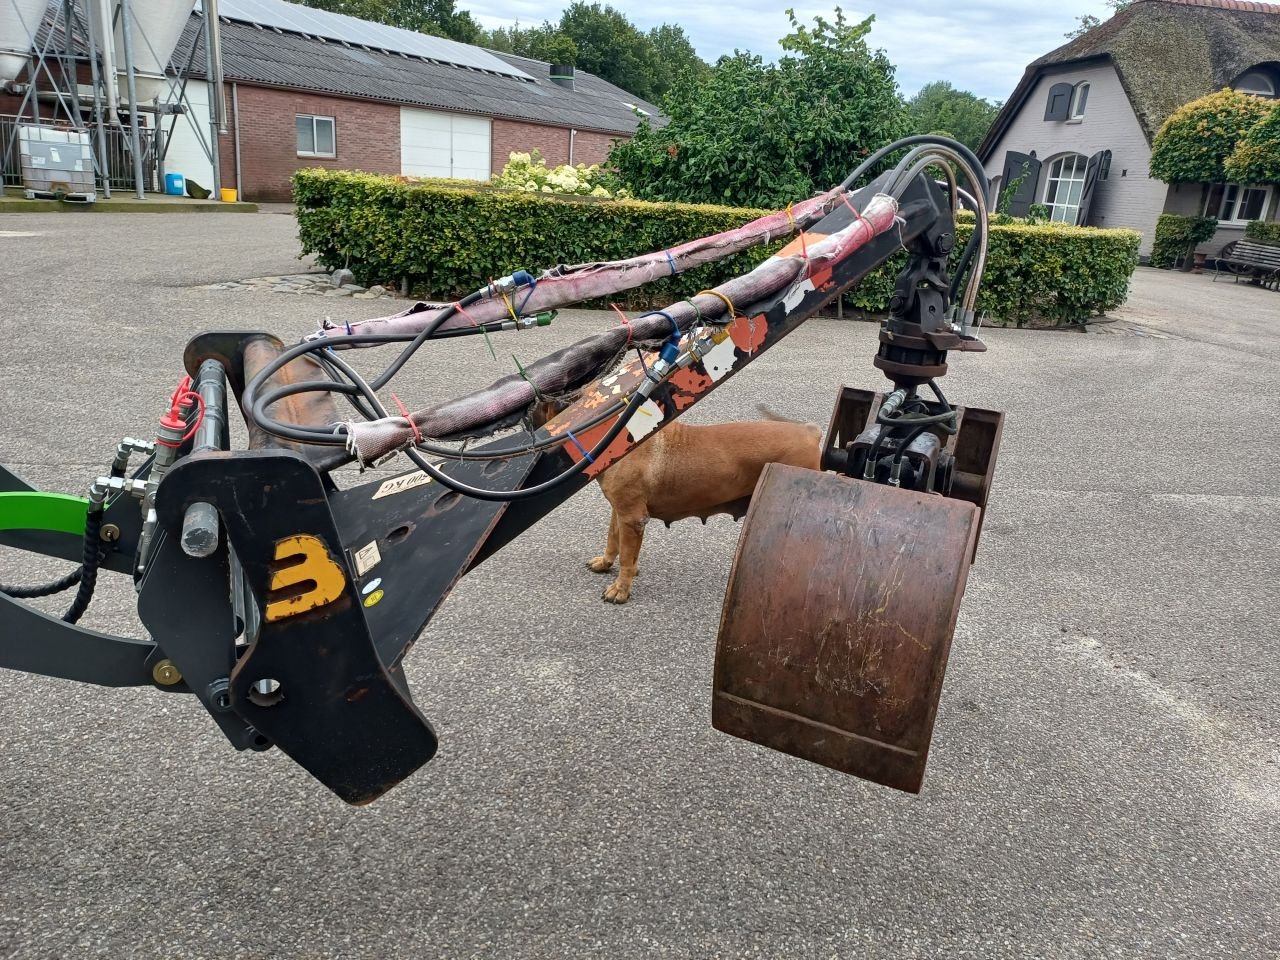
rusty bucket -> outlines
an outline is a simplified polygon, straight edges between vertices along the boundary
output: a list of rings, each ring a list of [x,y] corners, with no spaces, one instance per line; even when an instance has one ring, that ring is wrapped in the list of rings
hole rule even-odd
[[[982,513],[973,503],[772,463],[761,475],[742,529],[726,595],[715,658],[712,722],[717,730],[899,790],[920,792],[947,659]]]

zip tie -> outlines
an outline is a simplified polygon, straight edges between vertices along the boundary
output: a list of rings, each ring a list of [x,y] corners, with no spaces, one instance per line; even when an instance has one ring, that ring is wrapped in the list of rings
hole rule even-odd
[[[811,267],[807,250],[807,244],[804,229],[798,226],[794,217],[792,210],[792,204],[789,203],[785,211],[789,219],[792,229],[798,232],[800,242],[802,249],[802,257],[805,263],[805,275],[807,279],[811,272]]]
[[[568,437],[573,443],[588,462],[589,463],[594,463],[594,459],[588,450],[587,451],[574,435],[570,429],[566,431]]]
[[[668,320],[672,325],[672,336],[676,337],[680,336],[681,332],[677,322],[670,314],[662,310],[651,310],[642,316],[656,315],[661,316]]]
[[[360,455],[353,429],[355,425],[351,420],[334,427],[334,435],[345,435],[345,447],[347,452],[353,456],[356,457],[362,471],[363,470],[364,462]]]
[[[715,290],[708,289],[701,291],[696,295],[708,294],[717,297],[725,303],[729,312],[729,318],[726,322],[732,322],[737,316],[737,311],[732,301],[727,295]]]
[[[700,310],[696,303],[691,299],[686,299],[681,302],[688,303],[694,311],[695,314],[694,325],[701,326],[703,318]]]
[[[351,325],[350,321],[345,321],[346,333],[347,336],[352,336],[353,334]]]
[[[842,200],[852,213],[858,222],[866,224],[874,236],[874,228],[868,219],[866,219],[862,212],[852,205],[847,193],[841,193]]]
[[[512,358],[522,379],[530,386],[533,391],[535,401],[541,402],[542,398],[538,388],[528,376],[525,370],[516,356],[512,353]]]
[[[412,418],[408,410],[395,393],[391,393],[390,396],[413,431],[414,441],[414,445],[420,444],[422,441],[421,433],[417,425]]]
[[[628,347],[631,343],[631,337],[633,330],[631,322],[615,304],[609,304],[622,317],[622,321],[626,326],[628,333]],[[644,375],[648,377],[649,371],[642,348],[637,343],[636,347],[637,353]],[[671,321],[674,328],[678,331],[675,321],[671,320],[670,316],[662,311],[651,311],[641,316],[647,316],[653,314],[661,314]]]
[[[664,251],[664,252],[671,269],[671,275],[675,277],[678,273],[677,265],[669,249]]]
[[[518,322],[519,318],[515,310],[512,302],[505,290],[501,292],[502,299],[507,308],[510,317],[514,322]]]
[[[610,302],[610,307],[618,314],[627,331],[627,340],[626,347],[630,346],[633,340],[633,329],[630,321],[616,304]]]
[[[472,325],[480,330],[493,360],[496,361],[496,352],[495,352],[487,330],[483,325],[477,323],[469,314],[459,301],[455,301],[453,305]]]
[[[538,282],[536,278],[532,278],[529,289],[520,306],[517,311],[519,315],[523,316],[526,307],[534,293]]]

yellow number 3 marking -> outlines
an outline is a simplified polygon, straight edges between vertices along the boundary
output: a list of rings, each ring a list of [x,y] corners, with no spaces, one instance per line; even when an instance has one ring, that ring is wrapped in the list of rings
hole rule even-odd
[[[315,536],[297,535],[277,542],[269,588],[272,594],[288,591],[288,596],[267,602],[265,616],[267,621],[279,621],[324,606],[338,599],[345,589],[346,581],[342,567],[333,560],[324,542]]]

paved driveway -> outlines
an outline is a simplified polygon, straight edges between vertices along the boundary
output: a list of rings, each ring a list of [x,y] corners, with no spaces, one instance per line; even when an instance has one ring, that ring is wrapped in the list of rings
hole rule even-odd
[[[193,704],[147,691],[107,691],[10,673],[0,683],[0,955],[16,957],[940,957],[1256,957],[1280,955],[1280,759],[1276,718],[1280,713],[1280,428],[1280,295],[1144,269],[1124,318],[1105,335],[991,330],[989,354],[956,356],[947,392],[958,401],[1008,411],[994,500],[957,633],[923,796],[903,796],[721,736],[708,727],[710,664],[720,598],[738,528],[726,519],[651,531],[633,602],[620,609],[599,602],[600,580],[582,566],[604,534],[605,503],[593,487],[463,582],[417,645],[409,668],[418,701],[443,736],[438,759],[369,809],[347,809],[279,753],[236,755]],[[103,467],[120,435],[145,433],[177,375],[182,343],[208,326],[255,326],[298,336],[323,312],[350,320],[387,310],[385,304],[197,289],[193,284],[298,270],[291,221],[286,216],[10,216],[0,218],[1,241],[0,458],[47,488],[79,492]],[[694,412],[703,420],[753,416],[757,401],[824,424],[839,383],[876,384],[873,325],[814,320]],[[420,400],[454,394],[508,372],[472,340],[421,355],[399,393]],[[112,577],[85,622],[97,628],[133,631],[130,585]],[[512,341],[522,359],[577,338],[604,321],[583,315]],[[4,580],[34,578],[48,569],[0,555]]]

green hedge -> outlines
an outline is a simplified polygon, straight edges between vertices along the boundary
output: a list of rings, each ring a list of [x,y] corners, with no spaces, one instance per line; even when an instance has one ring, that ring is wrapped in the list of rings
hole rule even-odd
[[[486,184],[439,180],[408,181],[403,178],[311,169],[294,174],[294,197],[303,253],[314,253],[323,267],[349,267],[361,283],[397,284],[405,278],[413,290],[438,299],[453,299],[515,269],[538,271],[555,264],[626,258],[739,226],[766,213],[761,210],[632,201],[606,201],[493,189]],[[1123,303],[1136,262],[1140,237],[1136,232],[1067,226],[1011,224],[991,227],[988,266],[978,307],[1000,323],[1021,325],[1034,319],[1074,323]],[[677,300],[751,269],[779,246],[775,243],[618,296],[615,300],[630,307],[648,307]],[[845,301],[853,307],[876,312],[885,310],[900,259],[869,276]],[[973,226],[963,221],[956,226],[960,244],[967,238]]]
[[[1168,268],[1173,267],[1199,244],[1212,239],[1216,232],[1217,222],[1214,218],[1195,217],[1172,214],[1162,214],[1157,221],[1150,263],[1153,267]]]
[[[1244,235],[1248,239],[1265,243],[1280,245],[1280,222],[1260,221],[1252,221],[1247,224]]]
[[[406,277],[412,289],[432,298],[453,299],[471,291],[490,279],[523,268],[535,273],[553,265],[621,258],[670,247],[697,237],[737,227],[768,212],[761,210],[610,200],[493,189],[484,184],[452,180],[407,181],[402,178],[310,169],[294,175],[294,198],[302,248],[326,267],[350,267],[359,283],[397,284]],[[639,307],[683,298],[753,268],[773,250],[758,249],[616,296],[618,304]]]
[[[988,313],[997,325],[1023,325],[1032,320],[1049,319],[1061,324],[1077,323],[1119,306],[1127,299],[1130,279],[1137,265],[1141,234],[1132,230],[1091,228],[1052,223],[1035,225],[1021,224],[991,226],[987,265],[978,302],[979,311]],[[957,233],[960,241],[967,240],[970,228],[960,223]]]

